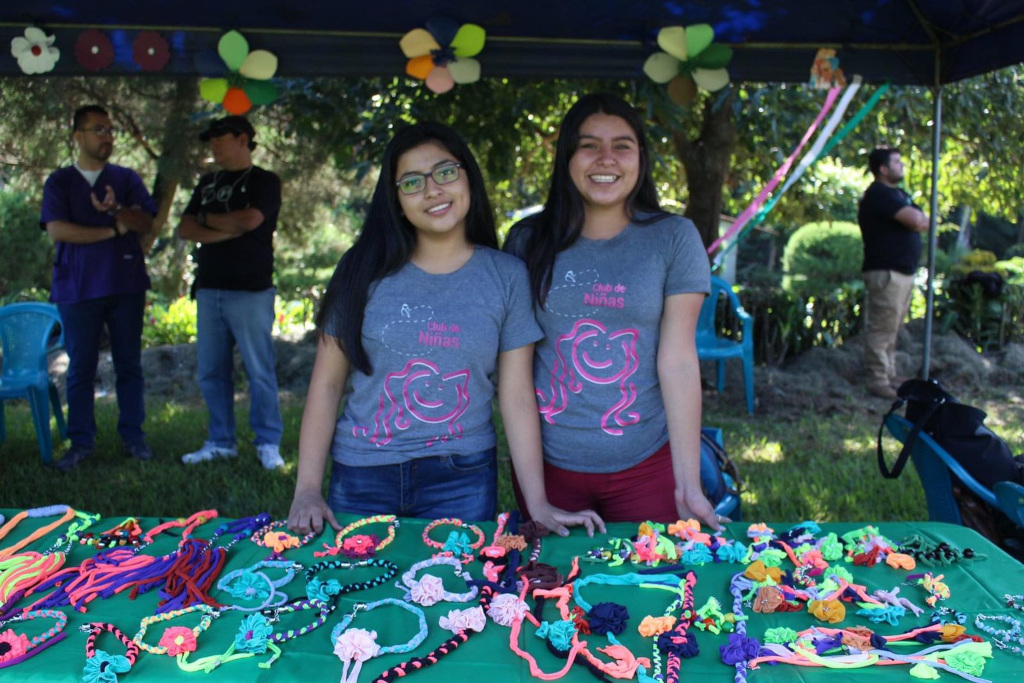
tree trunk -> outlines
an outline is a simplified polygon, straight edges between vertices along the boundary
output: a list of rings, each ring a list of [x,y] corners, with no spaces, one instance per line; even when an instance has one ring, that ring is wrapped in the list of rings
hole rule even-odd
[[[710,97],[705,100],[703,121],[699,137],[695,140],[688,139],[684,131],[676,130],[673,134],[673,142],[685,169],[688,188],[685,216],[693,220],[707,247],[719,236],[719,222],[723,204],[723,187],[729,171],[732,155],[736,142],[736,133],[733,122],[732,109],[732,93],[724,99]]]

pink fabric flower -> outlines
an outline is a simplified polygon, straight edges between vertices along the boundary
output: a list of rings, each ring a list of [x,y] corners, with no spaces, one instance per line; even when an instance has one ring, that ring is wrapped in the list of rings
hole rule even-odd
[[[197,649],[197,642],[196,637],[191,629],[184,627],[170,627],[164,632],[159,641],[159,646],[166,648],[166,653],[171,656],[192,652]]]
[[[13,630],[9,629],[0,633],[0,663],[17,658],[24,655],[29,645],[29,639],[23,634],[16,634]]]
[[[521,620],[529,609],[527,605],[514,594],[499,594],[492,599],[487,611],[489,616],[498,624],[504,626],[511,626],[514,621]]]
[[[377,631],[369,631],[359,628],[348,628],[337,639],[334,646],[334,654],[344,661],[364,662],[378,655],[380,648],[376,641]]]
[[[449,611],[447,616],[442,616],[439,621],[440,626],[455,633],[470,630],[478,632],[482,631],[486,623],[486,618],[482,607],[478,606],[476,607]]]
[[[409,592],[410,599],[414,602],[423,606],[431,606],[442,600],[444,596],[443,582],[439,577],[428,575],[418,582],[414,583]]]

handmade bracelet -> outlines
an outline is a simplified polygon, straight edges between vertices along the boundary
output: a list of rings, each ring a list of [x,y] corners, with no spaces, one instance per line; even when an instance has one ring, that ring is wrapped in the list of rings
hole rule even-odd
[[[341,529],[336,535],[333,548],[324,543],[325,552],[314,552],[314,557],[334,556],[339,554],[352,559],[360,559],[371,557],[389,545],[395,538],[397,529],[400,525],[399,519],[394,515],[377,515],[355,521]],[[358,534],[349,538],[345,538],[354,530],[375,523],[383,523],[388,525],[388,536],[382,541],[374,534]]]
[[[338,595],[360,590],[366,590],[380,585],[388,581],[398,573],[398,566],[393,562],[372,558],[350,562],[336,560],[320,562],[308,568],[305,574],[307,599],[329,603],[332,608]],[[333,579],[324,582],[317,577],[320,572],[331,569],[342,569],[349,570],[362,567],[381,567],[385,570],[383,574],[367,581],[351,583],[344,585]]]
[[[272,623],[278,622],[281,614],[293,613],[315,610],[319,613],[312,622],[296,630],[292,629],[282,632],[275,632],[268,638],[276,643],[282,643],[309,633],[323,625],[334,608],[334,603],[315,599],[307,599],[289,603],[278,608],[266,609],[261,613],[270,617]]]
[[[143,618],[140,623],[140,629],[132,639],[140,649],[152,654],[174,656],[188,653],[196,649],[198,636],[209,628],[214,618],[218,617],[220,613],[210,606],[203,604],[196,604],[186,608]],[[198,624],[194,628],[180,627],[168,627],[161,636],[157,646],[150,646],[144,642],[145,635],[150,624],[168,621],[198,611],[203,613]]]
[[[224,605],[225,609],[245,611],[258,611],[271,607],[279,606],[288,601],[288,596],[277,590],[291,581],[302,566],[287,560],[265,560],[256,563],[248,568],[235,570],[220,579],[217,585],[218,589],[229,592],[234,598],[244,600],[265,600],[261,605],[253,607],[237,605]],[[283,569],[286,575],[274,581],[261,569]]]
[[[116,526],[98,534],[88,533],[82,535],[78,542],[82,545],[91,545],[101,549],[111,547],[127,545],[136,546],[140,544],[143,531],[136,518],[129,517]]]
[[[10,628],[0,633],[0,668],[16,665],[32,657],[65,638],[66,634],[64,630],[68,620],[67,615],[62,612],[54,610],[31,610],[0,622],[0,626],[17,621],[29,621],[39,618],[51,618],[56,620],[55,624],[43,633],[29,638],[24,634],[17,634]]]
[[[136,662],[139,651],[138,645],[114,625],[109,623],[91,622],[80,627],[81,631],[89,634],[85,645],[86,661],[82,676],[83,683],[116,683],[118,674],[127,673]],[[111,633],[125,646],[125,655],[112,655],[105,651],[96,649],[95,642],[98,636],[105,631]]]
[[[283,521],[272,522],[264,526],[253,533],[250,540],[258,546],[272,550],[271,559],[279,559],[284,550],[301,547],[307,544],[316,534],[312,531],[301,539],[284,531],[276,530],[286,526],[287,522]]]
[[[440,601],[457,602],[467,602],[476,598],[478,594],[478,588],[474,586],[464,593],[453,593],[445,590],[441,578],[431,575],[426,575],[420,581],[415,580],[416,573],[425,568],[443,565],[453,566],[456,577],[463,578],[463,570],[461,562],[456,557],[446,556],[438,556],[418,562],[402,575],[401,581],[395,585],[405,592],[404,599],[425,606],[430,606]],[[467,571],[465,576],[466,580],[470,578]]]
[[[1004,599],[1007,606],[1018,611],[1024,612],[1024,594],[1013,595],[1005,594]]]
[[[264,654],[269,648],[274,654],[269,660],[258,664],[259,668],[268,669],[283,653],[271,640],[273,633],[272,619],[262,614],[246,615],[242,620],[237,634],[226,652],[220,655],[212,655],[187,663],[179,662],[179,668],[185,671],[192,672],[202,671],[208,673],[228,662],[245,659]]]
[[[390,654],[399,654],[411,652],[425,640],[427,633],[427,623],[423,611],[417,607],[392,598],[386,598],[370,603],[356,603],[352,612],[346,615],[332,630],[330,642],[334,644],[334,653],[343,661],[342,683],[356,683],[362,664],[375,656]],[[418,620],[418,631],[408,642],[393,645],[381,646],[376,643],[377,632],[358,628],[349,628],[356,615],[362,611],[370,611],[384,605],[394,605],[412,613]]]
[[[482,547],[485,541],[484,532],[477,526],[464,522],[457,518],[441,518],[431,522],[424,528],[422,536],[423,542],[429,547],[441,550],[435,556],[442,556],[461,557],[464,564],[474,560],[473,551]],[[428,536],[432,530],[443,525],[452,525],[456,527],[468,529],[476,535],[477,540],[471,544],[468,537],[465,533],[460,533],[457,529],[452,531],[444,543],[433,540]]]

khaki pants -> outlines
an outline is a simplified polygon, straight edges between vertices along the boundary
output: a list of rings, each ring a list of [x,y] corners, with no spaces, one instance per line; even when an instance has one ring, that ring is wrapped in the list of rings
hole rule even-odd
[[[866,305],[865,346],[864,350],[865,384],[869,386],[890,385],[896,377],[895,350],[899,330],[908,312],[913,290],[914,276],[890,270],[863,271],[867,294]]]

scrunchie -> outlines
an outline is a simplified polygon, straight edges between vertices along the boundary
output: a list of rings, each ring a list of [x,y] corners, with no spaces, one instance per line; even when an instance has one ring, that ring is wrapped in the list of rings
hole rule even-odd
[[[558,651],[563,652],[568,651],[572,645],[571,639],[576,633],[576,628],[572,621],[566,620],[554,622],[542,622],[540,626],[535,633],[537,637],[546,638]]]
[[[839,623],[845,618],[845,606],[838,600],[813,600],[808,605],[809,612],[815,616],[819,620],[834,624]]]
[[[726,664],[733,665],[756,658],[760,650],[760,645],[756,639],[750,638],[738,633],[733,633],[729,635],[729,641],[727,645],[721,645],[719,648],[722,661]]]
[[[591,631],[595,634],[604,635],[610,632],[619,636],[625,629],[629,615],[625,606],[609,602],[605,602],[593,605],[588,615],[588,619]]]
[[[458,610],[450,610],[447,616],[442,616],[439,621],[439,626],[455,633],[470,630],[478,632],[483,630],[486,623],[486,617],[482,607],[478,606],[477,607]]]
[[[699,654],[699,646],[695,634],[691,633],[680,635],[674,631],[670,631],[663,634],[658,637],[657,642],[659,649],[667,653],[675,654],[681,658],[686,659],[694,657]]]
[[[777,587],[766,586],[759,588],[753,601],[753,611],[757,613],[771,614],[775,612],[784,601],[783,594]]]
[[[409,598],[414,602],[423,606],[431,606],[444,599],[444,591],[443,582],[441,578],[431,575],[426,575],[419,581],[414,583],[409,590]]]
[[[778,627],[774,628],[770,628],[765,631],[764,638],[766,644],[772,644],[787,645],[796,640],[798,636],[798,632],[793,629],[785,627]]]
[[[514,621],[518,621],[523,619],[525,614],[529,609],[526,603],[515,595],[510,593],[503,593],[495,596],[487,608],[488,615],[498,624],[502,626],[511,626]]]

